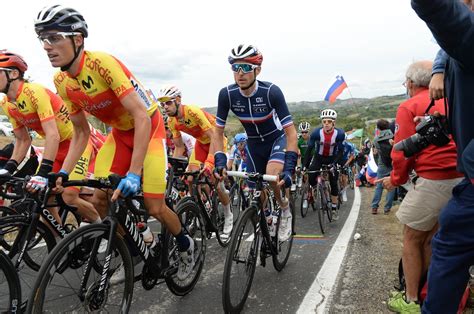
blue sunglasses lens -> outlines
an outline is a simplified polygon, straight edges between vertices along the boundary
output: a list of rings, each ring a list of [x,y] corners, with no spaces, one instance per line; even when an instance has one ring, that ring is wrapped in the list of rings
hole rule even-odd
[[[243,73],[248,73],[253,71],[254,67],[252,65],[248,64],[233,64],[232,66],[232,70],[235,72],[239,72],[241,69]]]

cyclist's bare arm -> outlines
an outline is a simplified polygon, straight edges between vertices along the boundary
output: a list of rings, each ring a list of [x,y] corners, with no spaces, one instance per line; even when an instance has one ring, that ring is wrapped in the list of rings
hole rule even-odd
[[[138,94],[134,91],[121,99],[121,103],[129,113],[133,116],[134,122],[134,144],[130,168],[128,171],[138,175],[141,175],[143,165],[150,138],[151,125],[151,121],[147,113],[146,107]]]
[[[57,126],[55,119],[49,119],[49,120],[41,122],[42,129],[45,134],[45,145],[44,149],[43,158],[49,160],[55,160],[59,146],[60,138],[59,132]]]
[[[89,124],[86,118],[84,111],[78,111],[77,113],[70,115],[70,119],[73,124],[74,130],[73,136],[71,142],[68,153],[63,164],[62,168],[69,173],[72,172],[77,162],[80,158],[86,147],[89,139],[90,133],[90,129]]]
[[[31,145],[31,138],[26,127],[24,127],[13,130],[16,140],[11,158],[12,159],[19,163],[24,159]]]

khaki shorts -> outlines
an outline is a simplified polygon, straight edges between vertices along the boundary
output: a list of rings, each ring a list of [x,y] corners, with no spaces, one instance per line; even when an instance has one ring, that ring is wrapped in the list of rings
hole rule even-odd
[[[413,229],[420,231],[429,231],[434,227],[437,222],[440,211],[445,206],[452,195],[452,188],[462,180],[462,178],[449,179],[445,180],[432,180],[419,177],[416,182],[413,188],[409,190],[402,202],[399,209],[396,214],[397,217],[401,223],[408,226]]]

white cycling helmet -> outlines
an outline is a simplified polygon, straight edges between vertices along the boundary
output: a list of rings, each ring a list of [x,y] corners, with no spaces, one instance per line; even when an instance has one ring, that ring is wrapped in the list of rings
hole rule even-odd
[[[238,61],[241,62],[252,64],[259,66],[263,63],[263,55],[256,47],[252,45],[248,45],[240,44],[232,49],[230,54],[228,58],[229,64],[233,64]]]
[[[311,127],[309,122],[304,121],[299,124],[299,128],[298,128],[300,132],[307,131],[309,131],[310,127]]]
[[[157,97],[158,101],[163,102],[163,101],[167,101],[175,98],[179,96],[180,98],[181,96],[181,91],[174,85],[164,85],[159,91]]]
[[[325,109],[321,111],[320,119],[329,119],[336,120],[337,118],[337,112],[335,110],[331,109]]]

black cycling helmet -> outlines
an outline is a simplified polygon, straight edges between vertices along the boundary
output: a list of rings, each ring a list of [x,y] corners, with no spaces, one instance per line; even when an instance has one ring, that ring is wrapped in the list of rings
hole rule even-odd
[[[83,17],[79,12],[74,9],[62,6],[63,5],[53,5],[44,7],[38,14],[34,22],[35,27],[35,31],[39,36],[43,31],[53,30],[57,30],[65,32],[78,32],[82,33],[84,37],[88,37],[88,27]]]

